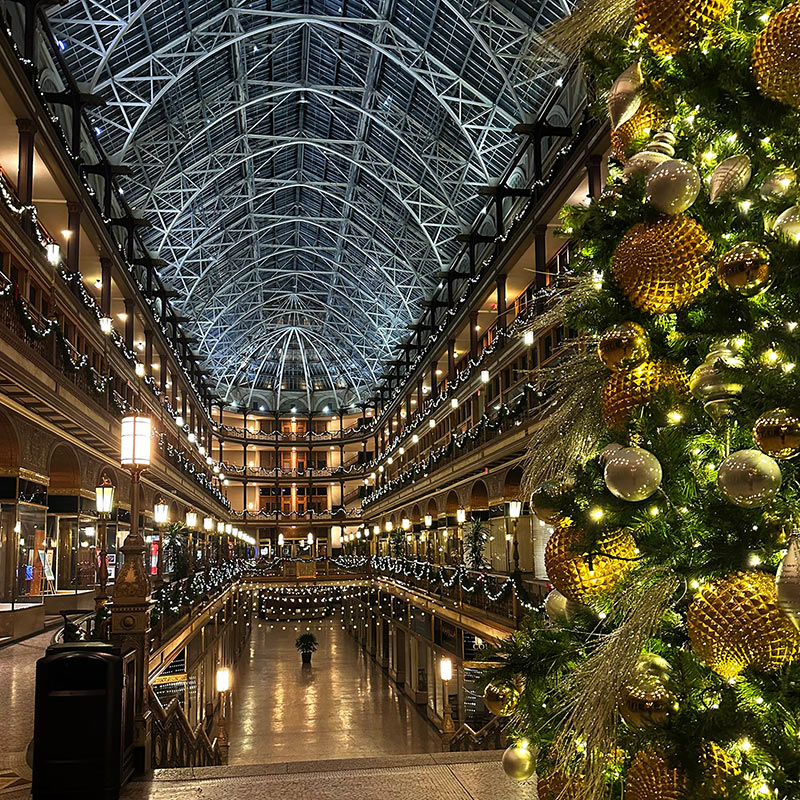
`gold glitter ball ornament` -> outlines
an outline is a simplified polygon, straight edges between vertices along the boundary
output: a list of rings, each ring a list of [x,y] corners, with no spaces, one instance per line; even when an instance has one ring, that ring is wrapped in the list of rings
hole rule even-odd
[[[651,131],[662,123],[662,118],[656,107],[648,103],[643,103],[629,119],[621,125],[613,130],[611,134],[611,141],[613,153],[621,162],[625,164],[634,142],[650,134]]]
[[[770,285],[772,278],[770,266],[770,254],[766,249],[753,242],[742,242],[723,255],[718,264],[716,273],[718,282],[722,288],[731,293],[746,297],[751,297],[765,290]]]
[[[650,339],[644,327],[637,323],[631,322],[624,322],[612,326],[605,330],[601,335],[598,342],[598,355],[603,365],[614,371],[625,370],[639,365],[649,357],[650,351]]]
[[[800,418],[787,408],[778,408],[763,414],[754,422],[753,435],[757,448],[774,459],[788,459],[800,452]]]
[[[743,449],[735,452],[727,456],[720,465],[717,476],[717,485],[724,496],[731,502],[740,507],[759,507],[770,501],[780,489],[782,478],[780,468],[775,460],[759,450],[751,449]]]
[[[684,771],[671,765],[667,757],[661,752],[654,749],[649,749],[637,752],[630,765],[625,780],[625,800],[686,800],[685,794],[688,787],[688,778]]]
[[[635,541],[629,533],[623,530],[604,533],[593,548],[598,554],[592,555],[591,560],[579,544],[583,538],[583,531],[573,526],[558,526],[548,540],[545,549],[545,567],[548,578],[559,592],[569,599],[579,603],[585,603],[598,596],[614,589],[617,583],[635,566],[638,553]]]
[[[632,369],[610,375],[603,387],[601,398],[603,420],[608,427],[614,430],[624,429],[632,412],[648,404],[660,390],[670,387],[680,396],[688,394],[688,375],[681,365],[666,359],[659,359],[645,362]]]
[[[732,0],[684,0],[680,3],[673,0],[636,0],[634,11],[635,20],[640,33],[647,37],[649,47],[660,56],[673,55],[706,35],[711,27],[729,15],[732,5]]]
[[[612,263],[614,278],[631,304],[644,311],[655,314],[673,312],[690,304],[706,290],[714,267],[706,258],[712,247],[712,242],[699,223],[681,214],[664,218],[652,223],[637,223],[623,236],[615,250]]]
[[[506,717],[513,713],[519,698],[519,693],[516,688],[506,685],[498,685],[494,683],[489,683],[486,687],[483,695],[484,703],[490,712],[496,716],[501,717]]]
[[[757,85],[764,96],[800,109],[800,3],[794,3],[771,17],[766,26],[756,39],[752,57],[752,66]]]
[[[794,625],[779,607],[774,578],[763,572],[750,571],[735,573],[702,587],[689,606],[687,620],[690,641],[699,658],[708,666],[724,678],[731,679],[747,668],[770,672],[777,671],[800,655],[800,639]]]
[[[524,781],[530,778],[534,775],[536,768],[536,763],[535,752],[528,746],[524,743],[519,742],[512,745],[505,750],[502,757],[502,767],[507,776],[516,781]]]
[[[622,687],[619,705],[620,714],[627,723],[635,727],[640,728],[663,724],[673,706],[675,699],[669,687],[671,668],[666,660],[654,653],[643,653],[639,659],[630,680]]]

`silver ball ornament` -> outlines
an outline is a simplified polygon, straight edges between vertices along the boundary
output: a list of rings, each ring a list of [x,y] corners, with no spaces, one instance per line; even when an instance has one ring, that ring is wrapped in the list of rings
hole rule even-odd
[[[642,448],[634,446],[620,449],[607,462],[604,472],[604,477],[607,488],[618,498],[631,502],[636,502],[647,499],[659,488],[662,478],[662,469],[659,461],[653,454]]]
[[[773,225],[773,231],[782,238],[787,240],[792,243],[797,244],[800,240],[800,207],[796,206],[792,206],[784,211],[778,216]]]
[[[646,198],[650,204],[663,213],[673,215],[678,214],[688,209],[695,202],[701,187],[701,179],[695,166],[685,161],[677,159],[671,159],[660,164],[651,171],[646,181]]]
[[[777,201],[786,198],[793,190],[796,177],[796,173],[790,168],[786,167],[782,167],[770,173],[759,188],[759,192],[762,198],[767,201]]]
[[[780,488],[782,481],[780,468],[774,459],[755,449],[745,449],[733,453],[724,459],[718,470],[717,485],[723,495],[735,505],[743,507],[759,507],[771,500]]]
[[[619,451],[623,449],[623,445],[616,442],[611,442],[602,449],[598,457],[601,465],[605,466],[610,459]]]
[[[518,781],[526,781],[534,775],[536,768],[536,764],[535,753],[527,745],[519,743],[515,743],[505,750],[502,757],[502,766],[505,773],[509,778]]]

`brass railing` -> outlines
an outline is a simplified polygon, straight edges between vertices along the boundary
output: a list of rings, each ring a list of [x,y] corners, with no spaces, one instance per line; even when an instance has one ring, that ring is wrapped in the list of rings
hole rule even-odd
[[[506,739],[505,730],[507,722],[506,718],[494,717],[477,732],[465,723],[445,743],[445,748],[451,752],[460,751],[495,750],[506,748]]]

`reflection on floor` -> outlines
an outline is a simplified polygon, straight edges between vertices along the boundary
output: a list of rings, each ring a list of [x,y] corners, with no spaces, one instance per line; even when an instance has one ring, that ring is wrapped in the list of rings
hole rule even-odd
[[[130,783],[123,794],[123,800],[281,800],[299,798],[306,800],[511,800],[536,800],[535,780],[517,784],[506,777],[500,764],[501,752],[468,752],[397,756],[374,759],[310,762],[256,766],[240,766],[164,771],[151,782]]]
[[[293,643],[299,632],[292,623],[282,630],[282,625],[262,622],[254,625],[248,651],[244,654],[233,676],[233,708],[229,726],[229,764],[260,764],[311,759],[356,758],[385,755],[442,752],[439,735],[420,712],[388,679],[385,674],[335,622],[308,623],[319,640],[319,649],[313,656],[312,665],[304,667]]]

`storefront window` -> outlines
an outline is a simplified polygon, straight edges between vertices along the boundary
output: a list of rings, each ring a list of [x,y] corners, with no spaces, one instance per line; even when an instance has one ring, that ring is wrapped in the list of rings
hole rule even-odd
[[[18,547],[16,573],[16,596],[20,598],[26,597],[37,598],[49,591],[54,591],[55,580],[46,542],[46,507],[20,502],[18,506],[18,517],[16,525],[18,537]]]

